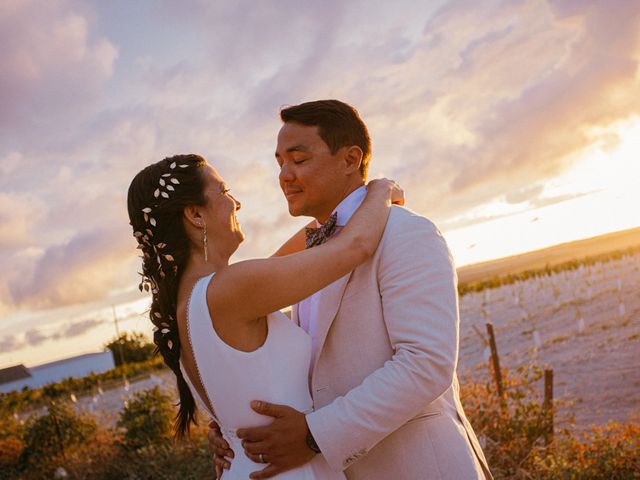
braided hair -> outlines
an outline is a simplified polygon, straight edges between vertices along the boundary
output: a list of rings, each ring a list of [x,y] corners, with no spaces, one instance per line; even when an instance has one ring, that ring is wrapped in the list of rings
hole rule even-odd
[[[130,222],[142,254],[142,267],[140,289],[151,293],[152,299],[149,315],[151,322],[155,325],[153,341],[156,346],[156,352],[161,354],[165,363],[176,374],[179,397],[179,410],[174,422],[174,432],[178,439],[189,433],[191,423],[196,424],[195,415],[196,407],[193,395],[182,373],[179,362],[181,349],[176,315],[178,286],[189,257],[190,245],[183,222],[183,209],[190,205],[206,205],[206,198],[204,192],[205,182],[201,168],[207,164],[205,159],[195,154],[171,156],[147,167],[138,173],[131,182],[128,192],[128,211]]]

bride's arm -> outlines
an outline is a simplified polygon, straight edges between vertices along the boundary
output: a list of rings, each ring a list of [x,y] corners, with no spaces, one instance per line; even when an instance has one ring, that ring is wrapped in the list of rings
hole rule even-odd
[[[235,320],[252,320],[300,301],[346,274],[373,255],[382,236],[391,207],[393,195],[401,191],[394,182],[387,180],[377,180],[369,183],[367,196],[348,224],[334,239],[322,245],[290,255],[239,262],[219,271],[213,279],[207,293],[209,305],[215,315]]]
[[[273,257],[283,256],[299,252],[306,248],[306,236],[305,232],[306,228],[311,227],[315,228],[316,224],[315,220],[310,222],[304,227],[299,230],[282,245],[272,256]]]
[[[300,229],[281,246],[271,257],[283,256],[299,252],[306,248],[306,229],[310,227],[314,229],[317,225],[314,219],[305,226]],[[404,205],[404,192],[401,190],[397,190],[392,199],[392,204]]]

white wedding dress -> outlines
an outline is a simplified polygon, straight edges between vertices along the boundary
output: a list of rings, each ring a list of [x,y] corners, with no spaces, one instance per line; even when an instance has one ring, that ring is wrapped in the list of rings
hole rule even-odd
[[[200,381],[210,402],[203,401],[182,365],[181,369],[195,397],[203,409],[220,425],[223,436],[235,453],[230,470],[225,470],[221,478],[225,480],[246,480],[252,472],[262,470],[267,465],[254,462],[245,455],[240,440],[235,433],[240,428],[266,425],[272,423],[273,418],[257,414],[250,408],[251,400],[264,400],[272,403],[288,405],[297,410],[306,413],[312,410],[313,404],[308,388],[308,374],[311,352],[311,341],[307,333],[295,325],[280,311],[267,316],[268,333],[264,344],[253,352],[245,352],[233,348],[220,339],[213,327],[206,299],[207,287],[214,273],[198,280],[192,290],[188,305],[187,322],[187,331]],[[273,477],[282,480],[345,480],[344,474],[331,470],[323,456],[317,454],[311,461],[303,466]],[[207,407],[208,403],[215,409],[215,414]]]

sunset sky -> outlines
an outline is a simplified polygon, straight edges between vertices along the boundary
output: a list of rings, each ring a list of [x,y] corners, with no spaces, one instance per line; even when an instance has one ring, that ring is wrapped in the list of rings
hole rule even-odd
[[[338,98],[355,106],[368,126],[374,143],[370,176],[391,176],[407,191],[407,206],[435,221],[445,235],[459,265],[510,255],[562,242],[640,225],[640,4],[637,0],[409,1],[135,1],[0,1],[0,337],[0,368],[22,362],[28,366],[99,349],[114,336],[113,304],[123,330],[152,331],[143,313],[149,301],[137,292],[138,259],[126,212],[126,191],[133,176],[144,166],[175,153],[200,152],[217,168],[243,206],[239,218],[247,237],[234,260],[270,255],[305,220],[290,218],[277,183],[278,168],[273,156],[280,107],[320,98]]]

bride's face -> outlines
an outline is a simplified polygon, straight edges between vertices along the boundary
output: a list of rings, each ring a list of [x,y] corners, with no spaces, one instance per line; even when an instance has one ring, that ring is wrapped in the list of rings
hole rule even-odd
[[[203,172],[205,179],[205,196],[208,202],[201,213],[207,227],[207,234],[209,238],[215,241],[223,240],[237,243],[236,247],[245,237],[235,213],[241,208],[241,204],[231,194],[229,188],[214,168],[209,165],[203,167]]]

